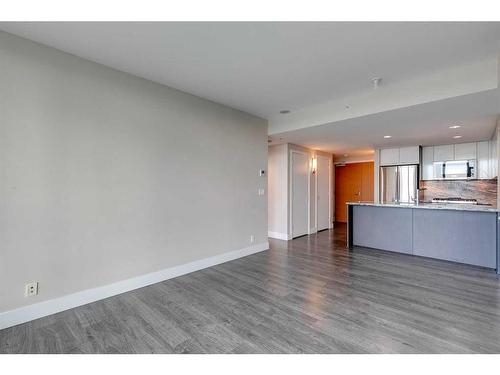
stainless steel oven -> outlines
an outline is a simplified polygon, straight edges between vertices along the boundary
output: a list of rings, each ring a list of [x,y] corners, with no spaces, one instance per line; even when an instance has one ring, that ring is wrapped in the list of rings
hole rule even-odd
[[[434,162],[434,179],[439,180],[471,179],[476,179],[476,160],[462,160],[458,161],[454,161]]]

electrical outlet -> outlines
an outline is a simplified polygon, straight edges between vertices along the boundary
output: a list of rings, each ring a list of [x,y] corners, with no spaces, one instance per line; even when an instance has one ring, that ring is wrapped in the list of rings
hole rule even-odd
[[[258,194],[259,196],[263,196],[265,194],[265,190],[263,188],[259,188],[258,190]]]
[[[255,242],[255,238],[254,235],[251,235],[250,238],[250,242],[253,243]]]
[[[38,294],[38,282],[34,282],[26,284],[25,289],[25,297],[29,297],[34,296]]]

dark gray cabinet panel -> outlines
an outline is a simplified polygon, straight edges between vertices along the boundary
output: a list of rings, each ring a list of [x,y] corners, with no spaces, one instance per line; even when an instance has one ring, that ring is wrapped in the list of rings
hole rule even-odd
[[[413,224],[413,254],[492,268],[496,268],[496,234],[497,226],[496,213],[438,210],[413,209]]]
[[[403,253],[412,254],[412,209],[402,208],[379,207],[367,206],[354,206],[353,213],[353,243],[357,246],[369,247]]]

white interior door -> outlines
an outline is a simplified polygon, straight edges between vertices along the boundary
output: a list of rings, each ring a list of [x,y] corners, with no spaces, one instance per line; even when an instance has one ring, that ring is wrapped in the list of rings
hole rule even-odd
[[[318,156],[317,159],[317,207],[316,211],[317,213],[317,229],[318,231],[330,228],[330,208],[331,204],[330,199],[330,160],[327,158]]]
[[[308,234],[309,198],[309,156],[306,154],[292,151],[292,170],[291,175],[292,179],[291,184],[291,219],[292,237],[296,237]]]

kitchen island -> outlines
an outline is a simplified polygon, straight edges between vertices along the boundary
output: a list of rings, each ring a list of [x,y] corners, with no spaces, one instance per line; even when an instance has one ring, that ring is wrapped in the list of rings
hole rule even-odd
[[[499,265],[500,249],[498,244],[499,218],[498,210],[490,206],[486,206],[462,204],[438,204],[432,203],[410,204],[390,204],[354,202],[348,204],[348,217],[347,244],[349,248],[359,246],[439,259],[495,269],[499,273]]]

